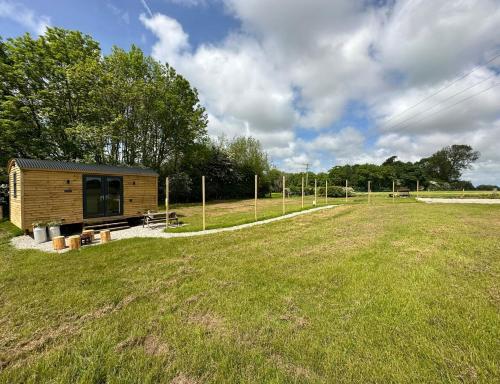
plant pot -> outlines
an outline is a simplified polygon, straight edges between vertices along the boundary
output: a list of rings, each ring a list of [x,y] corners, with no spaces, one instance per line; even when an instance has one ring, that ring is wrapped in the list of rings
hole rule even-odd
[[[51,240],[55,237],[61,236],[60,230],[60,226],[56,225],[58,226],[50,226],[48,230],[49,234],[49,239]]]
[[[43,227],[35,227],[33,230],[34,239],[36,243],[43,243],[47,241],[47,231],[45,226]]]

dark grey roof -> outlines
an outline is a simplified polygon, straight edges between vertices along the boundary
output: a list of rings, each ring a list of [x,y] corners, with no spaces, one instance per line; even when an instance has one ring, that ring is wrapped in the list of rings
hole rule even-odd
[[[14,160],[21,169],[35,169],[61,171],[73,171],[87,173],[112,174],[137,175],[143,175],[158,176],[158,173],[153,170],[148,168],[130,167],[105,165],[89,164],[61,161],[16,158]]]

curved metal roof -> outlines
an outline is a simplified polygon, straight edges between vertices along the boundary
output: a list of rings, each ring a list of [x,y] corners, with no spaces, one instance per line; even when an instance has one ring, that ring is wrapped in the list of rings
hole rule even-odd
[[[61,171],[67,171],[87,173],[112,174],[129,175],[139,175],[158,176],[158,173],[151,169],[147,168],[117,166],[93,164],[89,164],[73,162],[34,159],[16,158],[12,160],[22,169],[44,170]]]

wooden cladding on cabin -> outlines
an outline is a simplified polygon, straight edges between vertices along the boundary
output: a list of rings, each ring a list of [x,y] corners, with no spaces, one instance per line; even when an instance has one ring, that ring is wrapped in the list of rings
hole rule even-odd
[[[157,210],[157,178],[148,176],[123,176],[123,185],[124,193],[123,197],[124,205],[124,216],[132,216],[141,214],[148,210]]]
[[[62,224],[78,223],[83,221],[83,207],[82,176],[80,173],[66,172],[60,172],[36,170],[24,170],[24,183],[23,223],[24,229],[30,229],[32,223],[36,221],[41,221],[62,220]],[[71,185],[71,193],[63,192]]]
[[[23,191],[22,180],[22,173],[19,167],[16,165],[10,169],[9,176],[9,191],[10,221],[19,228],[23,228],[22,221],[22,195]],[[14,188],[17,191],[14,195]]]
[[[21,171],[17,166],[12,166],[10,173],[10,187],[13,192],[13,174],[17,174],[17,199],[11,199],[11,221],[20,228],[31,231],[33,222],[38,221],[62,220],[62,224],[83,223],[83,172],[72,172],[41,170],[32,170],[26,169]],[[146,175],[121,175],[123,179],[123,216],[137,216],[149,210],[157,210],[157,177]]]

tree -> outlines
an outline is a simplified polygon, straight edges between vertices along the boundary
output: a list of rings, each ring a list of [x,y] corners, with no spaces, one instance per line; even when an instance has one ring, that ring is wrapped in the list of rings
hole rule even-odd
[[[204,108],[200,105],[197,91],[170,66],[161,64],[133,45],[129,52],[115,47],[110,55],[103,56],[96,41],[78,31],[70,31],[58,28],[48,28],[44,35],[34,38],[29,34],[5,41],[0,40],[0,158],[3,166],[10,157],[26,157],[46,159],[59,159],[90,162],[147,166],[159,171],[161,175],[180,172],[179,164],[194,145],[206,136],[207,117]]]
[[[423,159],[420,162],[425,172],[429,178],[449,182],[454,182],[459,180],[464,170],[470,168],[472,163],[478,159],[480,155],[478,151],[474,151],[470,145],[450,145],[438,151],[431,156]]]

